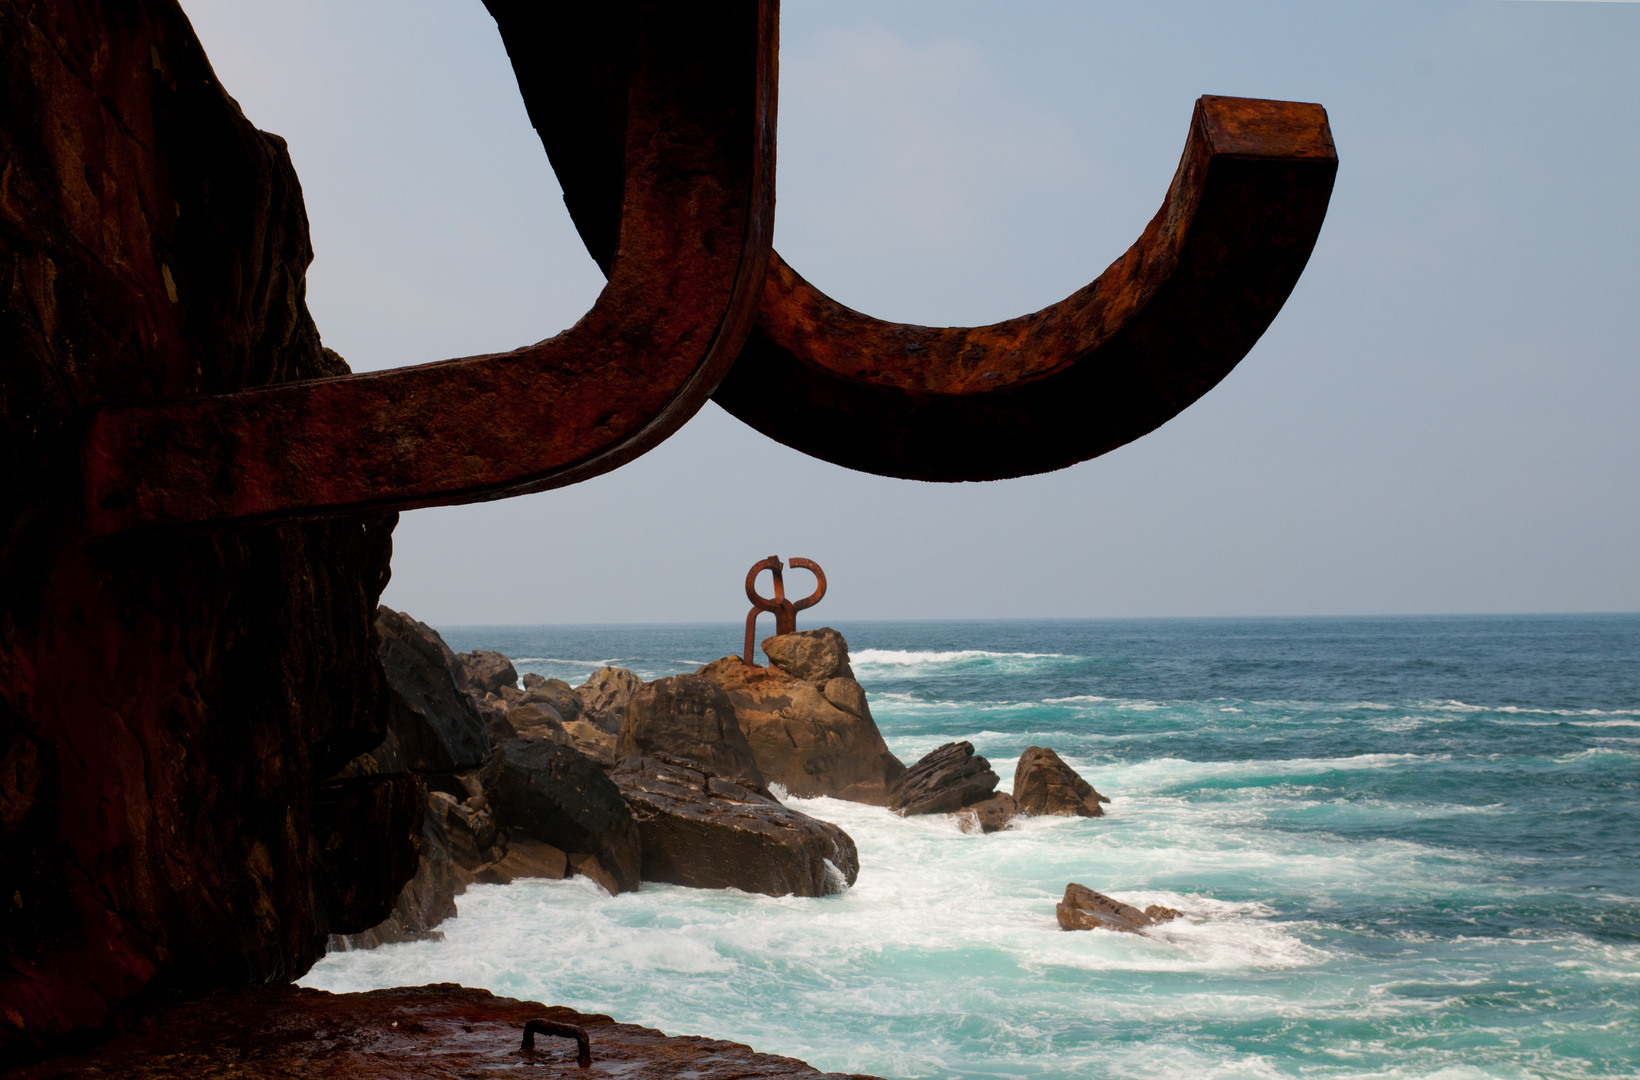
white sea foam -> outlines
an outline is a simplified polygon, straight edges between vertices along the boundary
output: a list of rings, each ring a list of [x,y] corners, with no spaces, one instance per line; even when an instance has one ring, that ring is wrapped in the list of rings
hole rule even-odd
[[[979,660],[1021,660],[1066,659],[1065,654],[1052,653],[1002,652],[983,650],[956,650],[946,651],[900,650],[866,648],[850,651],[851,664],[866,667],[876,666],[897,667],[932,665],[944,665]]]

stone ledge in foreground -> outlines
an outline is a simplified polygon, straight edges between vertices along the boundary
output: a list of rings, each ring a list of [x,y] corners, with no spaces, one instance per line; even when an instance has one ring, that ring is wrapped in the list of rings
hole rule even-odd
[[[673,1036],[599,1015],[496,996],[487,991],[445,983],[347,994],[285,986],[218,994],[154,1012],[97,1048],[51,1058],[9,1074],[9,1080],[182,1080],[290,1080],[294,1078],[365,1078],[369,1080],[486,1080],[493,1077],[619,1077],[623,1080],[650,1080],[686,1076],[694,1080],[845,1080],[844,1074],[822,1073],[796,1059],[759,1053],[739,1043],[689,1036]],[[537,1035],[534,1052],[520,1051],[523,1024],[534,1017],[583,1026],[591,1037],[592,1067],[578,1069],[574,1040]]]

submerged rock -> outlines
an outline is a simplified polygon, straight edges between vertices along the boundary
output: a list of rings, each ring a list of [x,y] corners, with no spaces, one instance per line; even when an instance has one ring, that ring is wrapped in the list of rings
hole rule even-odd
[[[986,758],[976,755],[971,742],[963,741],[943,745],[926,755],[904,773],[889,789],[887,807],[904,816],[927,814],[954,813],[964,807],[990,798],[999,780]]]
[[[626,798],[642,834],[643,879],[703,888],[732,888],[771,895],[823,896],[853,885],[858,873],[858,856],[852,839],[839,827],[804,815],[697,762],[655,755],[623,760],[611,777]]]
[[[618,734],[627,708],[633,696],[642,685],[642,681],[633,671],[607,666],[595,671],[575,692],[581,703],[584,719],[595,727],[612,734]]]
[[[765,781],[737,719],[731,700],[715,682],[698,675],[679,675],[643,684],[630,700],[615,749],[616,760],[659,754],[700,763],[715,775],[736,779],[755,790],[765,790]]]
[[[1022,755],[1016,768],[1013,790],[1013,796],[1021,812],[1028,815],[1073,815],[1087,817],[1103,816],[1103,810],[1099,803],[1110,801],[1096,791],[1051,749],[1031,745]]]
[[[1057,920],[1063,930],[1107,929],[1137,933],[1148,927],[1180,917],[1182,913],[1177,910],[1159,905],[1150,905],[1143,911],[1076,883],[1068,883],[1063,900],[1056,907]]]
[[[831,674],[848,670],[846,645],[835,631],[825,630],[826,638],[806,638],[804,649],[789,649],[778,643],[801,635],[787,635],[764,642],[779,656],[795,656],[794,668],[824,676],[818,681],[807,681],[779,668],[744,665],[739,657],[726,657],[700,669],[698,674],[718,685],[728,696],[737,722],[765,779],[800,797],[828,796],[876,805],[887,803],[889,786],[905,772],[905,766],[889,750],[870,713],[863,690],[850,674]]]
[[[482,775],[483,789],[492,812],[506,828],[571,853],[583,852],[596,855],[622,891],[637,890],[640,878],[640,843],[638,826],[621,792],[592,761],[571,748],[544,740],[516,738],[500,741],[486,761]]]

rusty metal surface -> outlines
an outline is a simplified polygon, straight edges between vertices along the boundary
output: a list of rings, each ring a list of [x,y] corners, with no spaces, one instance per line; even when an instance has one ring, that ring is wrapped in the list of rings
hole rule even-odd
[[[739,0],[699,8],[638,0],[621,5],[492,5],[525,85],[559,62],[574,72],[579,55],[604,57],[603,93],[618,83],[624,118],[619,137],[624,157],[616,250],[609,255],[610,280],[595,305],[573,328],[536,345],[508,353],[236,393],[102,409],[92,424],[82,449],[88,515],[95,535],[173,524],[200,524],[481,501],[573,483],[615,468],[664,440],[700,408],[732,363],[748,331],[766,272],[772,219],[778,0]],[[545,112],[538,94],[531,115]]]
[[[792,601],[785,596],[782,561],[776,556],[771,556],[753,565],[748,573],[745,584],[746,595],[752,606],[746,621],[743,661],[748,666],[754,665],[753,656],[756,620],[761,612],[773,613],[776,621],[776,635],[794,633],[796,628],[796,613],[814,606],[824,598],[827,586],[825,574],[818,564],[806,558],[795,557],[790,560],[790,567],[810,570],[816,578],[816,589],[807,599]],[[772,573],[774,598],[765,598],[756,591],[756,580],[764,569]]]
[[[535,1018],[526,1022],[523,1030],[520,1051],[533,1051],[535,1047],[535,1037],[537,1033],[568,1038],[575,1040],[578,1052],[578,1066],[583,1069],[591,1067],[590,1040],[586,1029],[578,1025],[550,1020]]]
[[[814,288],[776,255],[771,262],[754,332],[714,399],[728,411],[769,437],[824,460],[871,473],[933,481],[990,480],[1050,471],[1096,456],[1154,430],[1212,388],[1245,356],[1279,311],[1306,266],[1326,212],[1338,164],[1325,111],[1320,105],[1205,96],[1197,102],[1185,150],[1164,204],[1136,243],[1089,286],[1042,311],[985,327],[937,328],[885,322],[851,310]]]

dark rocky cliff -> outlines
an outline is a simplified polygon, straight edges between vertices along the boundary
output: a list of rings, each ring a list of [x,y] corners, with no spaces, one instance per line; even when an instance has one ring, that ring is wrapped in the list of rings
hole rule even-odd
[[[160,399],[339,373],[347,367],[323,347],[304,303],[304,273],[312,255],[300,190],[282,141],[252,126],[216,80],[185,16],[171,0],[0,0],[0,1063],[74,1029],[103,1025],[129,1003],[164,990],[253,985],[296,978],[322,954],[327,933],[357,931],[383,918],[412,868],[422,800],[410,777],[324,781],[381,739],[385,715],[371,622],[388,573],[392,515],[86,543],[77,445],[97,403]]]

